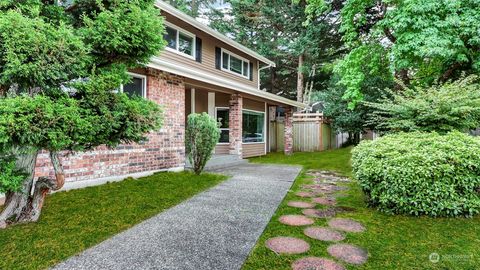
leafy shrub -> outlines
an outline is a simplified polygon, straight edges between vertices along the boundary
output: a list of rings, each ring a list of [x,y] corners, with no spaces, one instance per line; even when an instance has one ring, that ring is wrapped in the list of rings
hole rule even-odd
[[[402,131],[407,132],[418,131],[446,133],[455,130],[466,131],[478,128],[480,125],[480,89],[479,78],[472,74],[471,76],[452,82],[425,88],[419,86],[412,88],[406,88],[399,92],[391,92],[392,98],[385,98],[375,103],[366,102],[365,105],[372,108],[375,111],[370,115],[369,124],[375,126],[375,130],[394,131]]]
[[[364,141],[352,151],[352,161],[354,175],[359,181],[371,204],[384,212],[400,214],[440,216],[470,216],[479,212],[480,208],[480,139],[456,131],[445,134],[413,132],[388,135],[373,141]]]
[[[188,116],[186,132],[186,152],[196,174],[200,174],[204,168],[208,160],[210,159],[216,145],[220,137],[220,129],[219,129],[216,121],[206,113],[200,114],[191,114]]]

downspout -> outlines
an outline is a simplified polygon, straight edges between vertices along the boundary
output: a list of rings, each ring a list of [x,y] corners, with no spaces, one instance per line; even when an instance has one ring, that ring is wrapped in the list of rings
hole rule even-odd
[[[257,83],[258,84],[257,89],[260,90],[261,90],[260,88],[261,84],[260,81],[260,77],[261,71],[268,68],[272,68],[273,66],[272,64],[268,64],[267,66],[262,67],[258,69],[258,75],[257,73],[258,78]],[[260,66],[260,62],[258,60],[257,62],[257,66]]]

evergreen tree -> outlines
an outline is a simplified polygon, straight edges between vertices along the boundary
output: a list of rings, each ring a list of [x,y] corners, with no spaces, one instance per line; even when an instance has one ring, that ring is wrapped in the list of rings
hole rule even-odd
[[[162,117],[160,109],[154,102],[137,97],[129,97],[115,90],[129,81],[126,71],[146,63],[164,47],[162,35],[164,30],[159,10],[154,7],[154,0],[132,0],[128,1],[106,0],[45,1],[37,0],[19,1],[3,0],[0,4],[0,191],[6,194],[6,202],[0,217],[0,228],[12,223],[36,221],[40,215],[45,195],[50,191],[62,188],[65,178],[59,155],[59,151],[85,151],[100,145],[115,146],[122,143],[143,141],[145,132],[160,128]],[[49,150],[54,169],[55,179],[43,177],[34,182],[34,174],[37,156],[41,150]]]

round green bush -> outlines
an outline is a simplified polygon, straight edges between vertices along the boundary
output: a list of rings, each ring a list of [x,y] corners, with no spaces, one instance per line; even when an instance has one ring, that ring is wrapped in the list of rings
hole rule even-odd
[[[361,186],[368,198],[370,204],[385,212],[398,214],[440,216],[471,216],[478,213],[480,209],[480,139],[458,132],[451,132],[445,135],[440,135],[436,133],[400,133],[385,136],[373,141],[365,141],[359,144],[352,152],[352,165],[355,178],[360,182]]]

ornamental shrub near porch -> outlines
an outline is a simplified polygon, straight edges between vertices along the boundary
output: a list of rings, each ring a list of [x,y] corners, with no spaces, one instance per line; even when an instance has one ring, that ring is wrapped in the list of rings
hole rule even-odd
[[[220,136],[220,130],[217,123],[214,118],[213,118],[206,113],[198,114],[193,113],[188,116],[185,139],[186,147],[186,153],[192,166],[194,171],[197,175],[202,172],[207,162],[211,157],[217,143],[218,143]]]
[[[370,204],[384,212],[398,214],[440,216],[471,216],[480,212],[480,139],[457,131],[442,135],[435,133],[399,133],[385,136],[374,141],[364,141],[352,151],[352,165],[354,174],[368,198]]]

